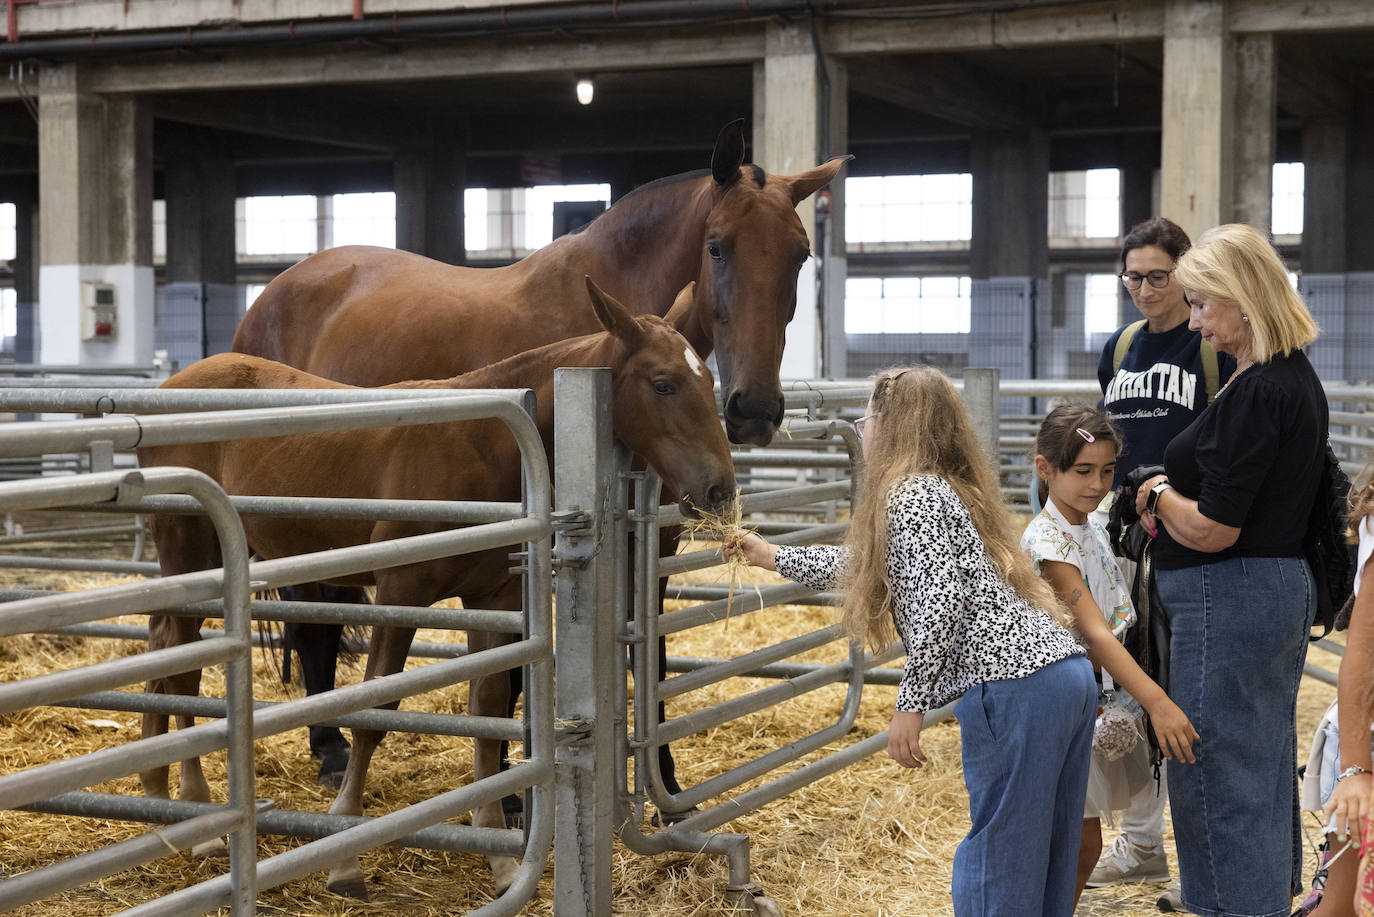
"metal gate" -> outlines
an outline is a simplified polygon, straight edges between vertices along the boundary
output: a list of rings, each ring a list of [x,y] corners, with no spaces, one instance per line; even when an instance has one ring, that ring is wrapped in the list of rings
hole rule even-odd
[[[0,807],[170,823],[174,826],[0,883],[0,909],[8,909],[232,831],[230,873],[132,909],[129,914],[202,914],[227,905],[236,916],[254,913],[257,889],[272,887],[387,843],[518,856],[525,860],[508,892],[475,914],[514,915],[527,903],[544,869],[553,836],[552,484],[527,392],[440,393],[362,392],[204,392],[131,390],[105,393],[102,407],[162,411],[199,407],[213,413],[16,424],[0,429],[0,456],[86,451],[95,465],[111,465],[114,452],[152,445],[495,417],[504,421],[521,447],[524,485],[522,505],[443,502],[229,498],[206,476],[185,470],[111,471],[0,484],[0,512],[56,505],[141,511],[193,511],[188,501],[156,494],[188,493],[211,515],[221,539],[226,568],[128,585],[20,600],[0,607],[0,636],[141,612],[224,616],[224,636],[187,646],[9,684],[0,689],[0,712],[59,701],[91,707],[209,715],[221,721],[0,777]],[[379,609],[385,623],[494,629],[521,635],[512,644],[254,711],[249,663],[249,592],[356,572],[504,546],[522,545],[526,606],[524,612],[424,609]],[[503,773],[378,818],[354,818],[256,809],[252,765],[252,739],[328,720],[383,728],[523,740],[526,759]],[[358,518],[438,519],[466,525],[460,529],[250,564],[237,511]],[[227,747],[231,760],[229,806],[82,793],[83,786]],[[369,708],[515,666],[525,667],[527,689],[524,720],[434,714],[416,727],[417,715]],[[225,700],[137,695],[107,689],[223,661],[230,683]],[[439,824],[476,807],[530,789],[527,827],[522,831]],[[92,398],[91,392],[7,392],[6,405],[36,411],[67,409]],[[255,832],[266,829],[321,839],[256,863]]]

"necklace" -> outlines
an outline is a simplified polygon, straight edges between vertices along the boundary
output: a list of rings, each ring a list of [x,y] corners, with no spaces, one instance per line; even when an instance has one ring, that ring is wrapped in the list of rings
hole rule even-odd
[[[1236,370],[1218,392],[1218,396],[1222,392],[1242,374],[1254,365],[1253,361],[1242,367],[1238,367]]]

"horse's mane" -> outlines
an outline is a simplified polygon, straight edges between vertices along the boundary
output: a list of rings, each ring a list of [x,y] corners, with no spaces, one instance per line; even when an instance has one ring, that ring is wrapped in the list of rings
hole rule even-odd
[[[622,197],[617,203],[627,200],[639,194],[662,187],[686,181],[702,178],[712,174],[712,170],[708,168],[689,171],[657,179],[636,187]],[[763,168],[751,163],[746,165],[759,188],[763,188],[766,183],[766,174]]]

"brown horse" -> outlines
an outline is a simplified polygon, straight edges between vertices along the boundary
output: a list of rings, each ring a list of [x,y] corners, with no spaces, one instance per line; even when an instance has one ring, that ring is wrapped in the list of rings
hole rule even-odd
[[[745,166],[742,119],[728,124],[717,138],[708,170],[664,178],[632,191],[580,232],[564,236],[511,266],[488,269],[459,268],[401,251],[357,246],[336,248],[308,257],[272,280],[245,316],[234,339],[233,350],[266,357],[328,378],[357,385],[379,385],[415,378],[442,378],[469,371],[542,344],[598,330],[591,316],[567,304],[581,301],[581,277],[595,275],[612,295],[654,314],[666,314],[678,289],[696,280],[695,305],[683,332],[703,358],[716,350],[727,432],[733,442],[767,445],[782,418],[779,372],[785,329],[795,310],[799,268],[808,256],[809,242],[795,207],[835,178],[848,156],[792,176],[769,175],[756,165]],[[285,637],[300,649],[308,692],[329,689],[334,657],[318,658],[336,638],[322,625],[287,624]],[[322,760],[320,782],[332,782],[332,762],[342,760],[347,746],[332,726],[311,728],[311,748]],[[660,771],[670,792],[678,790],[672,758],[665,745],[660,750]],[[672,552],[672,533],[665,537],[665,550]]]
[[[716,413],[712,376],[676,328],[692,310],[691,288],[684,289],[669,317],[637,316],[587,280],[595,315],[606,331],[543,346],[476,371],[441,381],[404,382],[394,387],[431,389],[532,388],[537,394],[539,430],[551,452],[553,370],[561,366],[610,366],[612,378],[612,422],[617,437],[652,466],[692,505],[719,509],[733,498],[734,480],[729,448]],[[521,499],[521,465],[514,441],[499,420],[489,420],[139,449],[140,464],[192,467],[210,475],[231,494],[503,501]],[[339,578],[338,585],[375,585],[377,603],[423,606],[458,595],[467,607],[513,610],[521,607],[521,581],[510,574],[507,548]],[[452,528],[442,523],[380,522],[245,517],[249,546],[262,557],[275,558]],[[224,353],[197,363],[163,383],[169,388],[343,388],[349,387],[265,359]],[[220,565],[218,542],[206,519],[192,516],[158,516],[152,525],[164,576]],[[355,747],[331,813],[361,815],[366,769],[384,732],[354,729]],[[365,677],[393,674],[403,668],[415,629],[379,626],[373,630]],[[510,678],[502,672],[472,682],[468,712],[473,715],[508,716]],[[150,621],[150,648],[197,640],[199,620],[155,616]],[[355,857],[331,871],[330,889],[366,897],[361,869]],[[180,798],[208,802],[209,791],[197,760],[182,762]],[[479,779],[499,770],[498,742],[479,739],[474,746],[474,776]],[[198,694],[199,671],[150,682],[148,691]],[[512,882],[516,864],[510,857],[490,857],[498,894]],[[167,767],[140,775],[149,796],[169,795]],[[486,827],[505,826],[498,802],[474,811],[473,824]],[[507,635],[473,631],[468,642],[473,652],[502,644]],[[166,731],[167,716],[145,716],[144,736]]]
[[[308,257],[270,282],[241,322],[232,349],[265,357],[335,380],[358,385],[378,385],[414,378],[442,378],[473,370],[533,347],[598,330],[591,316],[568,304],[580,302],[583,275],[594,275],[610,294],[651,314],[666,315],[678,290],[696,280],[695,308],[684,333],[703,358],[716,350],[727,431],[732,442],[767,445],[782,419],[782,397],[779,376],[785,328],[795,311],[798,271],[809,254],[809,242],[795,206],[832,181],[848,156],[793,176],[768,175],[758,166],[745,166],[741,120],[724,127],[713,151],[710,171],[664,178],[634,190],[580,232],[564,236],[511,266],[488,269],[455,267],[402,251],[358,246],[337,247]]]

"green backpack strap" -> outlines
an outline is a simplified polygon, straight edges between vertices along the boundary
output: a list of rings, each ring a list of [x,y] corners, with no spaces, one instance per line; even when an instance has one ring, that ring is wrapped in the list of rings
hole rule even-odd
[[[1207,401],[1208,405],[1214,400],[1219,390],[1219,365],[1217,352],[1207,341],[1199,341],[1199,352],[1202,364]]]
[[[1146,320],[1142,319],[1127,325],[1120,334],[1115,347],[1113,359],[1113,376],[1118,372],[1137,332],[1146,325]]]

